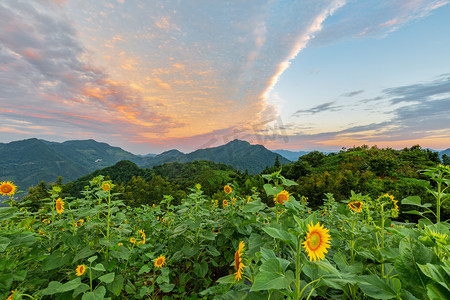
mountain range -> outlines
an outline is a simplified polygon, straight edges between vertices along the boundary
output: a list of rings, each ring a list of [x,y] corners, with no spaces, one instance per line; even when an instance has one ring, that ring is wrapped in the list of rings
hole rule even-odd
[[[148,168],[170,162],[179,162],[184,163],[199,160],[205,160],[232,165],[236,170],[247,171],[252,174],[258,174],[268,166],[273,166],[277,156],[281,165],[291,162],[281,155],[273,152],[260,145],[252,145],[245,141],[235,140],[221,146],[197,150],[186,154],[174,149],[155,155],[135,155],[120,148],[92,140],[76,140],[59,143],[32,138],[29,139],[0,144],[0,181],[12,181],[22,191],[26,191],[28,187],[34,186],[41,181],[50,182],[55,182],[58,176],[62,176],[64,182],[72,181],[80,177],[91,173],[96,170],[111,166],[122,160],[128,160],[143,168]]]

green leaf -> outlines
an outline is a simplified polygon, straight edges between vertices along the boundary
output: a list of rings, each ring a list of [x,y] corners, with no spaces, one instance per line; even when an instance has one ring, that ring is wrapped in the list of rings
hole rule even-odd
[[[288,289],[290,285],[294,279],[294,275],[292,271],[288,270],[285,274],[276,272],[260,272],[256,275],[255,280],[249,292],[264,290],[277,289]]]
[[[73,236],[73,235],[66,232],[61,236],[61,240],[65,243],[64,244],[73,249],[76,249],[81,243],[82,245],[80,238],[76,237],[78,236]]]
[[[0,252],[4,252],[8,246],[10,244],[11,240],[5,237],[0,237]]]
[[[90,256],[96,253],[96,251],[95,250],[91,250],[91,246],[89,245],[87,245],[78,252],[75,256],[72,262],[73,263],[74,263],[79,260]]]
[[[116,251],[111,251],[111,256],[116,258],[121,259],[127,260],[129,258],[130,250],[124,247],[118,247],[120,248]]]
[[[100,286],[93,291],[95,292],[90,292],[83,294],[82,299],[83,300],[100,300],[104,299],[104,295],[106,294],[106,290],[104,286]]]
[[[296,246],[297,240],[297,238],[292,234],[284,230],[275,228],[273,227],[263,227],[263,230],[269,235],[274,238],[279,239],[283,241],[292,245],[292,246]]]
[[[424,208],[432,207],[430,203],[421,204],[421,198],[418,196],[411,196],[404,198],[401,202],[401,204],[406,205],[412,205]]]
[[[242,210],[243,212],[250,213],[255,213],[260,211],[264,209],[265,208],[265,204],[261,203],[261,200],[255,200],[257,201],[252,201],[248,203],[245,204]]]
[[[234,281],[235,276],[234,274],[230,274],[230,275],[225,276],[218,279],[217,282],[223,284],[228,284],[235,283],[235,279]]]
[[[450,294],[449,290],[445,289],[445,288],[438,284],[432,283],[434,284],[428,284],[427,287],[427,294],[431,300],[435,300],[450,299]]]
[[[27,275],[27,271],[25,270],[22,270],[18,271],[14,273],[13,274],[13,280],[16,281],[24,281]]]
[[[169,274],[169,270],[168,268],[164,268],[162,269],[161,270],[161,274],[156,280],[157,283],[159,284],[164,283],[162,282],[169,283],[170,281]]]
[[[202,278],[204,278],[208,271],[208,265],[206,261],[202,261],[199,265],[199,263],[195,263],[194,266],[194,273],[198,276]]]
[[[141,274],[150,272],[151,270],[147,264],[145,265],[143,265],[138,272],[138,275],[142,275]]]
[[[0,207],[0,221],[7,220],[15,216],[15,212],[17,211],[17,207]]]
[[[42,291],[41,290],[41,295],[50,295],[58,293],[62,293],[73,290],[77,288],[81,285],[82,285],[80,276],[64,284],[54,281],[50,282],[47,288]]]
[[[89,285],[83,283],[75,289],[72,294],[72,298],[76,298],[79,295],[85,292],[90,289]]]
[[[97,259],[99,257],[95,256],[93,256],[89,258],[88,261],[90,263],[91,263]]]
[[[282,178],[282,182],[284,186],[289,186],[298,185],[298,183],[294,181],[287,179],[286,180],[283,176]]]
[[[276,256],[273,250],[264,248],[261,248],[260,251],[261,255],[261,259],[263,263],[268,260],[272,258],[276,258]]]
[[[112,292],[115,296],[119,296],[123,288],[124,284],[124,278],[120,273],[114,280],[113,282],[106,284],[107,289]]]
[[[428,263],[425,265],[418,264],[419,267],[424,274],[435,281],[439,283],[446,288],[446,289],[450,291],[450,278],[448,274],[446,274],[446,273],[442,267],[438,265],[435,265]]]
[[[12,274],[10,273],[3,273],[5,274],[0,274],[0,290],[9,291],[11,288],[13,280]]]
[[[370,275],[365,275],[359,277],[361,281],[358,285],[363,292],[367,295],[376,299],[390,299],[399,296],[401,288],[401,283],[399,279],[395,278],[381,278],[374,274]]]
[[[272,196],[280,193],[283,189],[283,188],[279,186],[279,187],[272,186],[271,184],[264,184],[263,187],[267,195],[268,196]]]
[[[219,256],[220,254],[220,253],[217,249],[217,248],[211,245],[210,245],[208,246],[207,247],[207,251],[210,255],[215,256]]]
[[[113,281],[115,277],[115,273],[113,272],[106,274],[99,277],[99,280],[105,283],[109,283],[113,282]]]
[[[215,240],[215,236],[213,232],[211,231],[213,230],[206,230],[208,231],[204,231],[200,232],[199,237],[204,239],[207,240]]]
[[[27,246],[27,247],[31,246],[38,241],[37,240],[37,239],[32,232],[20,232],[22,233],[17,233],[9,236],[10,240],[11,240],[8,247],[10,248]]]
[[[181,250],[185,255],[187,258],[191,257],[199,252],[199,246],[197,245],[189,246],[191,245],[185,244],[181,249]]]
[[[58,250],[54,252],[49,256],[47,257],[46,258],[43,262],[42,270],[45,271],[53,270],[61,267],[69,263],[72,259],[72,255],[69,253],[64,253]]]
[[[93,267],[92,268],[93,270],[102,272],[106,271],[106,270],[103,264],[102,263],[98,263]]]
[[[404,284],[414,289],[420,288],[422,291],[426,289],[426,285],[429,281],[428,277],[423,274],[418,265],[419,264],[427,265],[425,264],[430,263],[435,259],[437,259],[432,251],[410,236],[410,234],[400,241],[399,245],[400,255],[395,264],[395,268],[400,278]]]
[[[175,286],[175,284],[165,283],[161,285],[159,285],[159,286],[163,292],[168,293],[172,291]]]

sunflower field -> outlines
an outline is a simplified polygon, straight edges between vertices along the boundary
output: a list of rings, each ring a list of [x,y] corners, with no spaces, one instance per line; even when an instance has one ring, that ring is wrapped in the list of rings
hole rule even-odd
[[[175,205],[173,196],[167,194],[159,204],[136,207],[126,206],[120,194],[113,192],[114,183],[101,176],[96,176],[82,192],[82,197],[61,197],[61,187],[54,185],[49,192],[51,196],[42,201],[38,211],[29,209],[29,201],[13,201],[17,187],[10,181],[0,183],[0,191],[8,206],[0,208],[0,299],[362,299],[450,299],[450,245],[448,220],[441,220],[441,208],[449,199],[450,167],[441,165],[424,171],[430,182],[428,190],[436,203],[424,203],[416,196],[398,199],[386,193],[376,198],[352,192],[350,198],[336,200],[332,194],[326,194],[322,206],[314,210],[308,207],[308,199],[302,195],[289,192],[296,182],[285,178],[278,172],[262,176],[266,182],[262,192],[274,201],[269,206],[261,200],[261,194],[255,188],[251,194],[241,194],[238,187],[230,183],[217,193],[220,197],[211,198],[204,195],[200,184],[193,186],[179,205]],[[396,221],[402,206],[418,208],[407,212],[420,217],[417,223]]]

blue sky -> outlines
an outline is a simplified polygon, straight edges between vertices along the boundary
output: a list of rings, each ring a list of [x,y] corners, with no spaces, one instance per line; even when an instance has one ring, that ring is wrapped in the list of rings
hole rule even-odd
[[[33,137],[54,141],[93,138],[135,153],[158,153],[175,147],[186,152],[200,148],[218,146],[236,138],[262,144],[271,149],[310,150],[331,150],[367,144],[371,146],[401,148],[419,144],[424,148],[445,149],[450,147],[450,0],[410,0],[363,1],[349,0],[280,1],[137,1],[37,0],[27,1],[5,0],[0,5],[0,143]]]

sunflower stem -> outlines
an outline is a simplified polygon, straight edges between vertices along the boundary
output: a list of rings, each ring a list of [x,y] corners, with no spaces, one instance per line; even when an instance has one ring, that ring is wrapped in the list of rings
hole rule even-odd
[[[300,274],[301,276],[300,261],[301,249],[300,236],[298,236],[297,239],[296,259],[296,299],[300,299]]]

